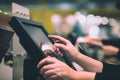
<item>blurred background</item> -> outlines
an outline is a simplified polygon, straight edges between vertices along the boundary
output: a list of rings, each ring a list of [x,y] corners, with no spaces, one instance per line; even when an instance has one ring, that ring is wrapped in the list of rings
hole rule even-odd
[[[1,10],[8,13],[9,15],[11,12],[11,2],[15,2],[30,9],[30,12],[31,16],[30,14],[31,19],[39,22],[43,23],[47,29],[50,33],[54,33],[53,25],[54,21],[52,21],[53,16],[55,19],[56,17],[56,16],[63,21],[64,20],[67,18],[72,18],[72,16],[73,16],[78,12],[80,13],[80,17],[79,15],[80,18],[82,14],[82,18],[83,18],[87,19],[85,18],[90,15],[90,17],[92,17],[97,16],[99,19],[99,15],[101,17],[105,17],[105,19],[108,19],[113,18],[118,20],[119,21],[120,14],[119,16],[120,11],[117,7],[117,2],[119,1],[115,0],[104,0],[106,1],[100,0],[28,0],[24,1],[20,0],[1,0],[0,7]],[[2,15],[2,13],[0,14],[1,22],[0,20],[1,24],[7,25],[5,23],[5,21],[8,21],[9,17],[3,13]],[[68,22],[69,24],[69,21]]]
[[[42,23],[46,29],[49,33],[50,34],[55,34],[60,35],[68,39],[69,39],[74,45],[77,38],[84,35],[87,35],[93,38],[101,38],[105,39],[114,38],[120,38],[120,1],[118,0],[0,0],[0,25],[5,27],[11,29],[9,25],[8,26],[8,21],[9,21],[12,15],[12,2],[14,2],[23,6],[29,9],[30,11],[30,19],[38,22]],[[0,80],[23,80],[23,70],[22,66],[25,53],[24,49],[23,49],[19,43],[18,38],[15,37],[17,36],[14,36],[12,41],[11,50],[15,57],[12,58],[14,58],[14,62],[13,63],[14,67],[9,67],[2,63],[0,65]],[[100,60],[104,60],[104,58],[102,54],[100,54],[94,55],[95,51],[96,53],[103,52],[100,50],[98,50],[100,48],[95,48],[96,50],[89,50],[90,54],[91,52],[90,56],[94,58]],[[113,64],[114,63],[118,63],[118,61],[112,59]],[[4,71],[1,72],[1,69],[2,70]],[[6,75],[6,77],[4,76],[2,75]],[[111,58],[110,60],[107,61],[111,61]],[[72,37],[72,41],[71,39]]]

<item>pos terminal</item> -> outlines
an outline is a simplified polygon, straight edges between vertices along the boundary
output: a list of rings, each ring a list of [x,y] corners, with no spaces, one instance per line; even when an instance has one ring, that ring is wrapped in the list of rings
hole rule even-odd
[[[9,24],[13,29],[19,38],[19,40],[24,49],[26,50],[27,54],[27,58],[24,60],[23,75],[24,80],[43,80],[44,78],[39,73],[39,69],[37,69],[36,65],[37,65],[39,61],[47,56],[43,51],[46,49],[48,49],[52,51],[52,56],[53,56],[60,60],[64,62],[68,65],[74,69],[75,69],[70,60],[63,51],[63,56],[59,56],[55,51],[54,53],[53,47],[54,41],[53,39],[49,39],[48,36],[48,32],[47,32],[42,24],[34,21],[21,18],[13,16],[9,22]]]

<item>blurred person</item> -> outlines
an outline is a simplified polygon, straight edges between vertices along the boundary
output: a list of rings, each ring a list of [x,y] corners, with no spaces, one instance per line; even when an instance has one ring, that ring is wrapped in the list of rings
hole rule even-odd
[[[61,51],[58,49],[63,49],[70,58],[70,59],[74,61],[83,67],[85,71],[78,71],[74,70],[67,65],[63,62],[62,62],[59,60],[53,57],[49,56],[43,59],[38,63],[37,67],[40,68],[40,74],[42,74],[43,75],[45,79],[50,80],[119,80],[120,78],[119,73],[120,75],[120,65],[109,64],[104,62],[101,62],[92,58],[89,57],[79,52],[70,41],[62,37],[53,35],[49,35],[49,38],[55,39],[57,41],[54,43],[55,51]]]
[[[88,36],[83,37],[81,38],[84,39],[84,40],[87,44],[100,46],[103,50],[104,51],[106,56],[116,56],[119,60],[120,58],[120,39],[119,38],[113,39],[106,39],[96,38],[92,38]],[[78,40],[77,42],[79,42]]]

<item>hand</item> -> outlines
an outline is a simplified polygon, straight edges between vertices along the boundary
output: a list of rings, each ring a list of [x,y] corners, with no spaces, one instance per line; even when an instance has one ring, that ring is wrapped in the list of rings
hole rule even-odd
[[[42,69],[40,69],[40,75],[41,73],[44,77],[45,78],[48,80],[73,80],[72,77],[76,75],[73,75],[77,72],[71,68],[64,63],[53,57],[48,56],[48,57],[45,58],[38,63],[37,67]]]
[[[65,51],[66,53],[70,53],[68,54],[67,54],[71,59],[76,58],[74,57],[78,56],[78,54],[80,54],[76,48],[75,49],[75,45],[74,47],[71,42],[68,40],[60,36],[55,35],[57,36],[53,35],[49,35],[48,37],[56,40],[54,44],[54,49],[59,50],[59,53],[61,49]]]
[[[87,36],[86,36],[82,38],[86,41],[85,42],[91,45],[92,45],[102,46],[103,45],[100,38],[91,38]]]
[[[38,63],[37,67],[42,69],[40,69],[40,74],[42,74],[45,79],[46,77],[46,80],[94,80],[96,73],[94,72],[78,71],[76,71],[71,68],[64,63],[60,61],[53,57],[48,56],[48,57],[45,58]]]
[[[117,55],[117,52],[120,50],[118,48],[110,45],[106,45],[102,46],[102,48],[105,53],[105,55],[109,56],[113,55]]]
[[[54,43],[54,46],[59,49],[61,49],[65,51],[67,56],[70,57],[71,60],[82,66],[85,70],[89,71],[100,72],[102,71],[103,66],[101,62],[91,58],[87,56],[80,53],[75,47],[76,46],[73,46],[71,42],[68,40],[62,37],[53,35],[49,35],[48,37],[56,40],[56,43]]]

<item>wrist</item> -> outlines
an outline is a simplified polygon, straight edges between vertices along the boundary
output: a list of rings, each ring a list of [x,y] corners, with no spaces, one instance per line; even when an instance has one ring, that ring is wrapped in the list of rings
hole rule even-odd
[[[77,70],[75,77],[74,75],[74,80],[94,80],[96,75],[96,73],[94,72],[90,72],[82,71],[78,72]]]

